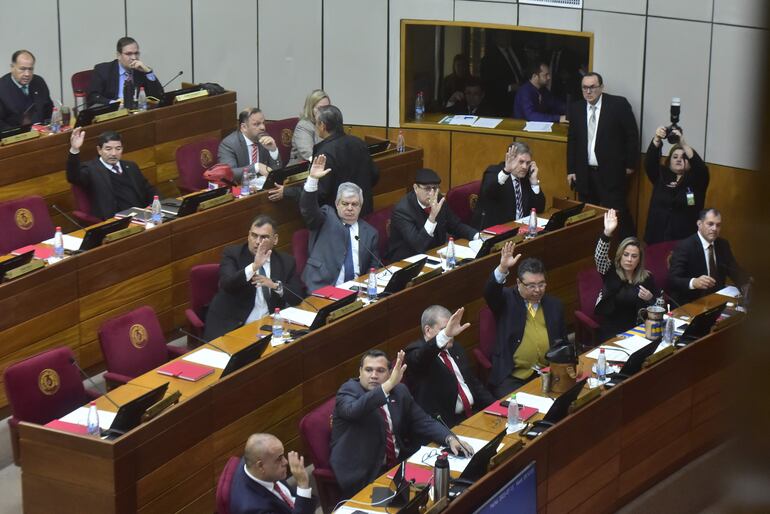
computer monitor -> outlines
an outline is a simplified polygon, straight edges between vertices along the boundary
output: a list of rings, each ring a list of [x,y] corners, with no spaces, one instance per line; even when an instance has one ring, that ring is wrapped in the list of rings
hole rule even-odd
[[[523,434],[527,438],[532,439],[563,419],[569,414],[569,406],[576,400],[588,379],[584,379],[579,381],[572,387],[557,398],[555,400],[542,420],[534,422],[533,424],[527,426]]]
[[[128,217],[118,219],[86,229],[85,234],[80,246],[79,251],[86,251],[97,247],[101,245],[106,235],[128,227],[131,221],[132,217]]]
[[[82,110],[78,113],[74,129],[75,128],[88,126],[92,124],[95,117],[99,115],[117,111],[121,105],[118,101],[104,105],[96,105]]]
[[[537,514],[537,485],[536,462],[532,461],[496,492],[473,513],[476,514]]]
[[[196,213],[201,203],[224,195],[230,191],[230,187],[220,187],[213,189],[205,190],[189,194],[184,196],[178,208],[168,205],[162,206],[162,211],[166,216],[179,218]]]
[[[609,380],[605,385],[606,388],[610,388],[616,385],[622,381],[636,374],[641,370],[645,360],[654,353],[660,342],[659,338],[633,352],[625,362],[621,370],[617,373],[613,373],[607,376]]]
[[[121,405],[110,427],[104,435],[109,439],[113,439],[122,435],[139,425],[145,412],[153,405],[163,399],[169,385],[168,381],[162,385],[157,387],[126,403]]]
[[[726,307],[726,302],[709,309],[697,315],[692,319],[676,342],[676,346],[684,346],[708,334],[719,318]]]
[[[553,214],[544,228],[541,233],[547,233],[563,228],[568,218],[578,214],[583,210],[585,203],[581,203],[579,204],[559,211]]]
[[[514,227],[507,231],[486,239],[483,242],[481,247],[477,253],[476,256],[477,259],[486,256],[490,254],[493,247],[497,244],[501,242],[511,238],[517,235],[519,231],[519,227]]]
[[[24,124],[19,126],[7,128],[0,130],[0,140],[17,135],[24,133],[29,132],[31,128],[31,124]]]
[[[160,107],[168,106],[173,104],[177,96],[189,93],[200,91],[203,88],[199,85],[190,87],[174,90],[166,92],[163,94],[158,105]]]
[[[34,249],[0,262],[0,282],[4,279],[5,273],[23,265],[29,263],[34,255]]]
[[[458,479],[452,482],[462,481],[471,482],[478,480],[486,474],[491,458],[497,454],[498,448],[507,431],[507,427],[502,430],[473,455],[465,468],[461,473]]]
[[[273,170],[269,172],[264,184],[263,190],[271,189],[277,184],[283,184],[283,183],[287,177],[304,172],[309,170],[310,165],[309,161],[303,161],[298,163]]]
[[[248,365],[261,358],[272,338],[272,333],[262,337],[257,341],[242,349],[232,354],[221,374],[219,378],[223,378]]]
[[[329,315],[336,310],[349,304],[354,302],[357,298],[358,295],[352,294],[326,305],[319,309],[309,329],[310,330],[314,330],[324,326]]]
[[[404,507],[398,510],[398,514],[420,514],[423,508],[427,503],[431,489],[430,485],[422,488]]]
[[[383,291],[382,296],[385,296],[396,293],[404,289],[410,281],[417,277],[423,268],[427,260],[427,256],[398,270],[393,273]]]
[[[373,155],[386,151],[389,148],[390,142],[387,140],[379,142],[370,144],[368,144],[369,155]]]

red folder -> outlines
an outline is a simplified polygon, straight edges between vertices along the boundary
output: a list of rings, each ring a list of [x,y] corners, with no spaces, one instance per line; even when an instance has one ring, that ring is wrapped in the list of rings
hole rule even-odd
[[[433,474],[433,468],[425,467],[410,463],[404,462],[406,468],[405,473],[405,478],[408,482],[413,479],[415,483],[426,484],[432,480]],[[398,468],[395,468],[388,473],[387,477],[393,479]]]
[[[498,235],[508,231],[514,228],[508,225],[499,224],[497,225],[491,226],[484,229],[483,232],[494,235]]]
[[[325,286],[312,292],[311,294],[318,297],[330,299],[336,301],[347,297],[355,294],[357,292],[349,290],[335,287],[336,286]]]
[[[178,360],[169,363],[157,369],[157,372],[161,374],[194,382],[213,373],[214,372],[214,368],[182,360]]]
[[[87,426],[66,422],[57,419],[50,422],[45,425],[46,427],[77,434],[87,434]]]
[[[507,407],[501,406],[499,401],[495,401],[495,402],[483,410],[486,413],[507,418],[508,412]],[[526,421],[527,420],[539,411],[535,408],[519,405],[519,416],[522,421]]]
[[[20,255],[34,249],[34,257],[38,259],[47,259],[53,256],[54,252],[54,248],[51,246],[43,244],[35,244],[33,245],[29,245],[12,251],[11,253],[15,255]]]

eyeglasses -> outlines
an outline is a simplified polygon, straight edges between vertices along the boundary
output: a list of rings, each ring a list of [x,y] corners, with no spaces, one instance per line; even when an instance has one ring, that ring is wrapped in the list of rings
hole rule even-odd
[[[418,185],[419,188],[425,191],[430,192],[437,192],[440,190],[440,186],[436,185]]]
[[[543,282],[533,283],[527,283],[521,282],[522,286],[529,291],[534,292],[540,290],[545,289],[547,284],[544,280]]]
[[[590,92],[598,89],[601,88],[601,85],[593,85],[589,86],[581,86],[581,88],[583,91]]]

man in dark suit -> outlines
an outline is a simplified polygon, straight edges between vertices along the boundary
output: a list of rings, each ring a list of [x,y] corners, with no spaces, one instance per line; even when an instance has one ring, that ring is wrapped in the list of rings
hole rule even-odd
[[[373,188],[379,180],[379,171],[372,159],[367,146],[361,139],[344,133],[343,119],[341,111],[334,105],[319,107],[316,117],[316,131],[323,140],[314,146],[313,152],[314,156],[324,155],[326,159],[326,166],[331,169],[331,173],[320,181],[318,188],[318,200],[321,205],[334,206],[336,193],[340,184],[344,182],[351,182],[359,186],[363,192],[363,204],[361,210],[361,215],[367,215],[373,211]]]
[[[471,325],[468,323],[462,324],[463,307],[459,309],[453,314],[441,305],[432,305],[423,312],[421,319],[422,338],[406,347],[407,378],[415,399],[425,412],[434,417],[439,416],[449,427],[461,422],[473,413],[493,403],[495,399],[471,371],[462,345],[455,343],[454,338]]]
[[[542,212],[545,208],[545,196],[540,186],[539,171],[536,162],[532,160],[530,147],[524,142],[513,142],[509,147],[506,153],[504,162],[489,166],[484,173],[481,186],[479,199],[474,210],[473,225],[481,229],[525,217],[535,208],[537,212]]]
[[[545,295],[546,283],[545,270],[541,260],[527,257],[518,267],[516,288],[503,288],[510,269],[516,264],[521,255],[513,255],[514,245],[509,241],[502,250],[500,264],[493,272],[485,288],[484,297],[497,322],[497,337],[492,358],[492,368],[489,380],[490,388],[495,396],[502,397],[519,388],[535,376],[532,365],[547,366],[545,356],[550,347],[568,340],[564,319],[563,306],[557,298]]]
[[[295,262],[292,256],[273,249],[278,241],[275,220],[265,215],[259,215],[252,222],[246,243],[229,246],[223,252],[220,267],[219,290],[214,297],[207,312],[204,336],[207,341],[221,336],[247,323],[254,322],[271,313],[277,308],[298,304],[302,299],[303,292],[301,282],[295,272]]]
[[[352,496],[386,470],[391,468],[414,452],[421,444],[432,441],[449,445],[454,454],[470,454],[473,450],[465,443],[460,441],[442,424],[428,416],[414,400],[406,387],[400,383],[406,367],[404,363],[404,352],[400,351],[391,373],[389,369],[389,362],[384,352],[371,349],[362,356],[358,379],[350,379],[341,386],[337,393],[336,404],[333,414],[330,462],[344,497]]]
[[[238,129],[230,134],[221,141],[218,151],[218,162],[226,164],[232,168],[236,182],[241,183],[244,171],[249,170],[252,174],[256,173],[258,176],[255,182],[256,189],[261,189],[270,170],[281,168],[280,154],[275,141],[266,131],[265,116],[259,108],[247,108],[239,113],[238,122]]]
[[[590,72],[583,77],[581,85],[584,99],[570,105],[567,155],[568,183],[576,188],[581,200],[617,210],[619,214],[619,236],[623,238],[636,235],[634,223],[626,203],[626,176],[633,173],[639,156],[639,136],[637,124],[630,105],[625,97],[603,94],[603,79],[598,73]]]
[[[230,489],[229,510],[230,514],[312,514],[315,510],[315,502],[312,498],[310,485],[303,458],[293,451],[284,456],[284,446],[279,439],[269,433],[252,434],[247,441],[244,454],[233,477]],[[296,495],[292,495],[292,491],[284,482],[287,476],[287,464],[297,484]]]
[[[66,168],[66,177],[69,182],[85,189],[90,199],[92,215],[101,219],[108,219],[116,213],[132,207],[145,207],[151,204],[158,192],[147,180],[135,162],[121,160],[123,149],[121,137],[117,132],[109,131],[100,134],[96,149],[100,158],[81,163],[79,155],[85,136],[85,131],[82,127],[74,129],[71,135],[70,146]]]
[[[305,183],[300,199],[300,212],[309,230],[308,258],[302,277],[309,293],[326,285],[338,285],[368,272],[371,267],[379,267],[378,248],[378,234],[375,228],[359,218],[363,201],[363,194],[360,187],[350,182],[343,182],[337,189],[335,208],[325,205],[319,206],[318,199],[319,181],[332,171],[326,167],[326,160],[323,154],[314,159],[309,176]]]
[[[0,130],[27,124],[43,122],[51,117],[53,105],[48,88],[44,79],[34,74],[35,58],[33,54],[27,50],[19,50],[13,53],[9,73],[0,78]]]
[[[397,203],[391,217],[391,230],[387,258],[394,262],[413,255],[423,253],[429,249],[446,243],[448,235],[458,238],[471,239],[478,238],[478,231],[461,222],[457,215],[452,212],[449,206],[444,206],[446,197],[439,198],[440,177],[432,169],[421,169],[416,172],[414,188]]]
[[[697,223],[697,232],[680,242],[673,251],[671,258],[669,272],[670,293],[679,304],[683,305],[703,296],[713,293],[725,287],[727,276],[745,293],[751,279],[748,273],[740,267],[733,255],[728,241],[719,237],[721,229],[722,215],[717,209],[709,208],[701,211]]]
[[[138,43],[133,38],[126,36],[119,39],[116,46],[118,56],[115,60],[95,65],[88,90],[87,101],[89,105],[100,104],[107,104],[119,100],[123,100],[124,91],[128,91],[132,96],[143,87],[147,96],[151,96],[160,99],[164,92],[162,85],[158,80],[150,67],[140,60],[140,53]]]
[[[480,79],[473,77],[469,77],[465,84],[463,93],[458,99],[458,95],[453,95],[447,103],[445,111],[450,113],[459,115],[492,116],[496,115],[494,108],[487,102],[484,86]]]

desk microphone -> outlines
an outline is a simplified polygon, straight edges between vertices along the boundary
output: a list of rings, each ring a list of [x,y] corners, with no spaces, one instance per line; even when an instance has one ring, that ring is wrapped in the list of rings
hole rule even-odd
[[[369,254],[376,262],[381,269],[382,267],[386,271],[392,276],[393,274],[383,263],[377,255],[373,253],[373,252],[367,245],[363,243],[358,235],[353,236],[357,242],[361,243],[361,244]]]
[[[449,431],[452,437],[454,437],[460,443],[460,438],[451,429],[444,421],[441,415],[437,413],[434,418]],[[467,450],[462,444],[460,450],[467,458],[473,455],[473,450]],[[451,454],[451,447],[447,446]]]
[[[228,356],[232,356],[232,354],[226,350],[211,342],[197,336],[181,328],[177,328],[177,331],[198,342],[202,343],[203,345],[207,345],[212,347],[219,351],[224,353],[228,355]]]
[[[162,87],[165,91],[166,86],[167,86],[176,79],[182,75],[183,75],[183,70],[180,70],[174,77],[164,84],[163,83]]]
[[[70,216],[53,203],[50,208],[52,208],[60,214],[66,219],[77,227],[82,230],[86,229]]]
[[[82,369],[74,358],[75,357],[70,357],[69,360],[72,365],[77,368],[81,375],[98,391],[99,387],[95,384],[92,378]],[[105,388],[105,392],[103,395],[107,400],[119,410],[121,406],[114,401],[110,398],[106,391],[106,386]]]
[[[309,302],[303,297],[298,294],[291,289],[287,287],[285,283],[282,286],[284,290],[292,294],[292,295],[300,300],[300,302],[312,308],[315,312],[319,312],[319,309]]]

